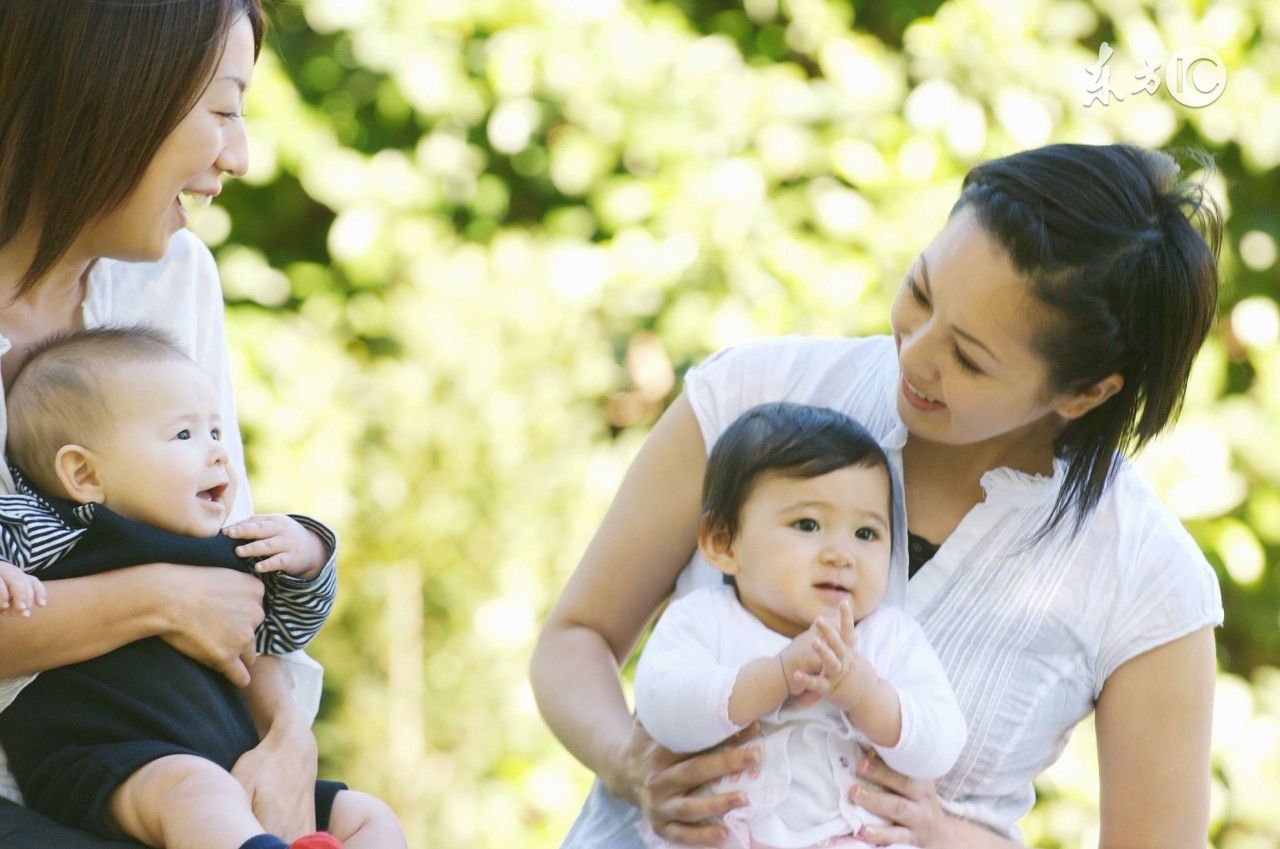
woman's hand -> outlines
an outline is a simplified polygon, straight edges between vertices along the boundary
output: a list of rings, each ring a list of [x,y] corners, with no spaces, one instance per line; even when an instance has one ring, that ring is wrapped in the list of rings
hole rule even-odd
[[[888,826],[864,826],[857,835],[859,839],[874,845],[903,844],[930,849],[941,849],[954,845],[948,832],[954,820],[943,812],[938,802],[935,781],[910,778],[890,768],[872,751],[859,763],[858,772],[861,777],[878,785],[882,790],[857,784],[850,792],[851,802],[889,821]]]
[[[264,618],[262,603],[264,583],[254,576],[228,569],[158,564],[139,568],[154,571],[158,581],[167,588],[167,628],[159,635],[175,649],[224,675],[234,686],[243,687],[250,683],[249,666],[253,663],[255,630]]]
[[[746,795],[739,792],[707,795],[693,795],[693,791],[724,776],[743,771],[759,764],[760,752],[758,746],[740,745],[759,733],[754,724],[727,741],[728,747],[694,755],[673,753],[656,743],[637,719],[622,760],[621,787],[610,786],[611,792],[642,809],[656,833],[668,841],[696,846],[716,846],[729,836],[720,819],[724,814],[747,803]]]
[[[310,729],[300,722],[276,721],[258,745],[240,757],[231,772],[250,795],[254,814],[267,832],[291,841],[316,830],[315,815],[315,785],[317,774],[317,745]]]
[[[307,720],[299,710],[293,698],[291,680],[280,658],[270,655],[259,658],[253,665],[253,680],[242,692],[260,740],[257,746],[240,757],[231,772],[249,794],[255,815],[268,832],[290,841],[315,830],[314,794],[317,771],[317,746]]]

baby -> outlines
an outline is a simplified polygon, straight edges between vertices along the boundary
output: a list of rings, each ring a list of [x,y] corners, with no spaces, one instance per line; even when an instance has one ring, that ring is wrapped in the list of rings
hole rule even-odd
[[[326,527],[306,517],[256,515],[225,528],[239,479],[222,440],[217,393],[209,377],[163,333],[143,326],[86,331],[48,340],[31,351],[9,389],[9,451],[18,492],[0,496],[0,599],[9,614],[27,615],[48,602],[39,578],[69,578],[154,562],[233,568],[257,574],[266,580],[265,618],[257,633],[258,652],[278,654],[305,647],[327,618],[336,589],[336,539]],[[0,714],[0,739],[28,805],[66,824],[107,836],[128,835],[149,846],[171,849],[358,849],[395,849],[406,846],[399,824],[386,804],[334,781],[316,782],[317,831],[290,844],[266,832],[254,814],[249,796],[229,770],[259,740],[246,698],[223,677],[153,636],[98,657],[41,673]]]
[[[758,720],[762,761],[756,770],[720,780],[715,791],[744,791],[749,803],[725,816],[732,847],[870,847],[858,838],[861,827],[882,822],[850,800],[864,746],[872,746],[889,766],[912,777],[935,779],[950,770],[964,743],[967,728],[942,666],[918,625],[885,597],[900,604],[905,590],[905,568],[891,569],[895,543],[893,478],[886,453],[862,427],[842,414],[827,409],[780,403],[752,408],[726,430],[713,447],[707,464],[698,545],[702,557],[725,576],[725,586],[698,588],[672,603],[659,619],[640,658],[635,681],[636,715],[653,738],[672,751],[691,752],[712,747]],[[671,847],[645,823],[640,827],[649,846]]]

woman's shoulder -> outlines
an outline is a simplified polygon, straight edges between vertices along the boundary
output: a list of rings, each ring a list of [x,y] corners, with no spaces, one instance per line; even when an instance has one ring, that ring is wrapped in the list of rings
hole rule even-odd
[[[1100,514],[1103,525],[1102,531],[1115,539],[1122,554],[1156,546],[1182,552],[1189,560],[1207,565],[1199,546],[1184,526],[1180,518],[1164,501],[1137,469],[1126,459],[1118,458],[1113,477],[1095,511]]]
[[[1172,618],[1221,619],[1221,598],[1217,575],[1198,544],[1177,515],[1129,462],[1122,461],[1085,527],[1083,539],[1078,540],[1077,556],[1090,564],[1096,587],[1136,616],[1138,610],[1159,609]]]
[[[760,339],[727,348],[710,356],[685,376],[685,390],[710,445],[725,427],[748,409],[759,404],[782,401],[828,407],[847,413],[875,432],[893,427],[891,383],[897,380],[896,349],[890,336],[842,338],[793,335]]]
[[[764,337],[725,347],[706,358],[693,372],[706,371],[709,366],[733,362],[746,362],[777,372],[786,372],[801,366],[808,368],[836,369],[855,364],[876,364],[895,355],[891,337],[883,335],[860,337],[832,337],[791,334],[782,336]]]
[[[1122,461],[1091,519],[1089,536],[1078,555],[1090,564],[1090,596],[1108,600],[1100,609],[1108,612],[1101,625],[1101,643],[1096,661],[1095,680],[1103,683],[1120,664],[1137,655],[1203,627],[1220,625],[1224,614],[1219,583],[1214,569],[1180,519],[1133,466]]]

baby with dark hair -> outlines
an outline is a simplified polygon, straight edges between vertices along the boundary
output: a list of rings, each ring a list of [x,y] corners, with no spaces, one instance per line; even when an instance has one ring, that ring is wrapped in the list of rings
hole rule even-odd
[[[721,779],[713,791],[745,793],[749,804],[725,816],[732,847],[862,847],[860,828],[881,821],[849,800],[858,764],[869,747],[904,774],[933,780],[950,770],[965,740],[966,726],[944,671],[919,626],[900,609],[906,578],[895,476],[885,452],[861,426],[841,413],[817,407],[775,402],[748,410],[715,443],[707,464],[698,542],[700,555],[724,576],[724,585],[697,589],[673,603],[661,616],[643,652],[636,675],[636,715],[655,740],[675,752],[710,749],[754,722],[759,722],[761,759],[758,769]],[[649,846],[672,847],[645,824],[640,827]]]

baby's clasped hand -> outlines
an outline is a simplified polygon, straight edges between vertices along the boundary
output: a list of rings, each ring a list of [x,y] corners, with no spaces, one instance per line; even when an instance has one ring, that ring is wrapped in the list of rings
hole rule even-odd
[[[0,615],[29,617],[33,608],[47,606],[47,595],[43,582],[12,564],[0,561]]]
[[[253,566],[258,573],[281,571],[301,579],[310,580],[316,577],[329,559],[329,554],[321,538],[288,515],[281,514],[256,514],[222,529],[222,533],[230,538],[253,540],[236,548],[237,556],[263,558]]]

